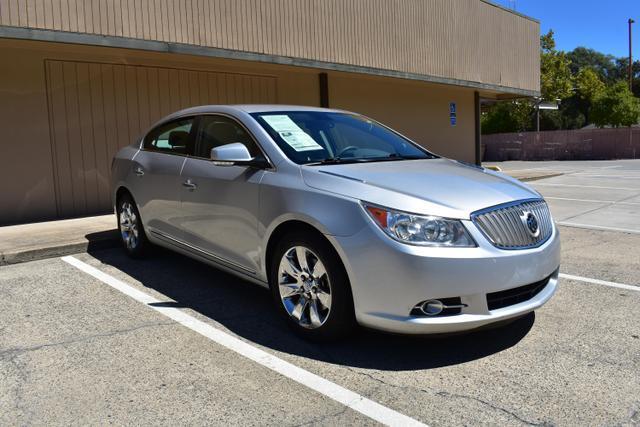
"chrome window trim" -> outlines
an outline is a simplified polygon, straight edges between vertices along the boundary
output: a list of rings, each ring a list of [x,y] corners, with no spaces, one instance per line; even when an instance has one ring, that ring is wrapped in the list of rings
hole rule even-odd
[[[213,161],[211,159],[193,155],[150,150],[144,148],[144,142],[149,134],[159,127],[177,120],[179,120],[190,117],[193,117],[194,123],[198,125],[198,132],[200,123],[198,122],[198,118],[209,115],[214,115],[223,116],[232,120],[239,124],[247,133],[254,142],[265,158],[271,167],[263,169],[265,170],[275,171],[277,170],[273,162],[267,154],[258,140],[248,128],[237,118],[227,113],[221,112],[209,112],[195,113],[190,112],[184,114],[172,117],[171,119],[165,120],[159,123],[156,123],[145,132],[138,145],[140,151],[165,154],[201,160]],[[194,138],[194,152],[197,141]],[[197,139],[197,134],[193,137]]]
[[[494,242],[494,241],[476,221],[477,217],[487,213],[528,203],[537,202],[542,202],[546,204],[545,198],[527,198],[492,206],[475,211],[470,214],[470,220],[492,246],[498,249],[507,251],[533,249],[540,247],[549,241],[555,232],[555,225],[549,210],[549,219],[551,231],[547,237],[534,244],[522,246],[514,246],[504,247]]]

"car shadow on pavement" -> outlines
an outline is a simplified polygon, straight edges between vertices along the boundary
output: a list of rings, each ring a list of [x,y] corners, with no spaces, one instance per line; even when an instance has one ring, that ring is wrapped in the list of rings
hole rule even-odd
[[[328,343],[308,342],[294,335],[272,306],[271,293],[266,289],[204,264],[164,249],[154,248],[152,256],[141,260],[132,260],[120,249],[94,249],[90,247],[88,251],[94,258],[130,276],[145,286],[166,296],[167,300],[156,305],[190,309],[222,325],[235,334],[251,342],[277,351],[339,365],[381,370],[398,371],[435,368],[463,363],[485,357],[512,347],[525,337],[534,324],[535,318],[533,313],[502,327],[463,334],[437,337],[392,335],[363,329],[344,341]]]

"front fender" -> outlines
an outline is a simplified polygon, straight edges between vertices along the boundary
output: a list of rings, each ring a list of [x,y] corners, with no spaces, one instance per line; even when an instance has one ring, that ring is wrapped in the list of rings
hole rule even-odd
[[[262,272],[266,274],[266,249],[273,233],[279,226],[289,221],[300,221],[313,227],[326,236],[335,245],[330,236],[351,236],[367,225],[367,219],[359,201],[353,198],[326,192],[308,187],[302,180],[299,175],[285,175],[266,173],[263,179],[260,191],[260,210],[258,228],[258,234],[261,240],[260,248]]]

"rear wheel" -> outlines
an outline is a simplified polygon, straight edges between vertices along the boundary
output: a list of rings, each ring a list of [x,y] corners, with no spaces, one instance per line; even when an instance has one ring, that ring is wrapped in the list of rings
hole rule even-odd
[[[344,267],[332,247],[322,237],[307,233],[295,233],[284,237],[278,244],[271,262],[271,273],[270,282],[274,301],[280,312],[295,332],[306,338],[324,340],[336,339],[347,335],[353,330],[355,323],[350,285]]]
[[[121,241],[129,256],[136,258],[142,257],[146,252],[149,244],[144,231],[139,212],[133,199],[129,194],[124,194],[118,199],[117,208],[118,228],[120,232]]]

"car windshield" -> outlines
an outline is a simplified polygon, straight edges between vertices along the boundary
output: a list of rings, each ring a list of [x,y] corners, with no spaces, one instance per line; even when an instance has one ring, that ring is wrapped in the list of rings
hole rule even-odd
[[[270,135],[287,156],[297,164],[324,164],[417,159],[428,159],[438,157],[389,129],[366,117],[354,114],[335,112],[311,111],[282,111],[255,113],[251,114]]]

